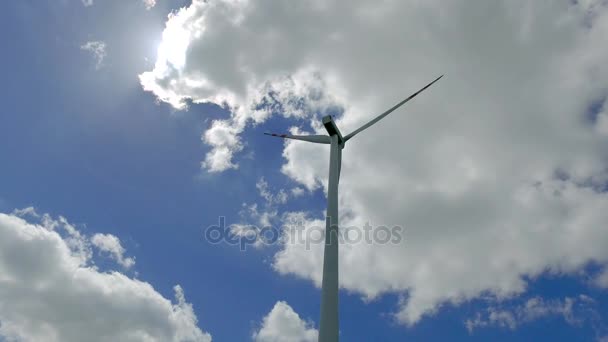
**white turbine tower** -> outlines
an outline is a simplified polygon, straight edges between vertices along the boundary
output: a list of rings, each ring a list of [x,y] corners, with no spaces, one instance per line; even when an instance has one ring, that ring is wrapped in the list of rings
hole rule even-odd
[[[264,133],[264,134],[278,137],[322,144],[330,144],[330,162],[328,188],[328,194],[323,271],[319,337],[319,342],[337,342],[339,338],[338,294],[339,290],[338,261],[338,187],[340,175],[342,150],[346,142],[357,134],[368,128],[407,102],[439,80],[442,75],[407,98],[351,133],[343,137],[330,115],[323,117],[322,121],[329,135],[293,135]]]

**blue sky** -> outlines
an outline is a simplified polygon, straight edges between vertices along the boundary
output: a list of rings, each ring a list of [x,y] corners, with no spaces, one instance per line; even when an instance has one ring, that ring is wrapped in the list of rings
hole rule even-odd
[[[186,112],[156,99],[156,94],[142,89],[138,75],[153,68],[168,13],[191,4],[187,1],[161,1],[149,11],[138,1],[97,1],[86,8],[79,0],[62,1],[13,1],[4,3],[2,41],[8,43],[0,59],[4,67],[3,106],[0,124],[0,212],[9,213],[18,208],[35,207],[38,212],[64,216],[84,234],[106,233],[118,236],[128,256],[136,257],[134,269],[120,271],[149,283],[166,298],[172,298],[174,285],[180,284],[198,319],[198,326],[216,341],[249,341],[277,301],[286,301],[301,318],[318,327],[320,291],[305,274],[281,274],[273,269],[273,258],[282,246],[240,251],[236,246],[210,244],[203,239],[203,230],[224,215],[229,223],[241,223],[243,203],[264,205],[256,185],[263,176],[272,191],[306,186],[280,170],[285,161],[283,144],[261,134],[266,131],[285,131],[294,125],[311,131],[309,118],[272,117],[239,133],[245,147],[234,154],[239,168],[212,173],[200,165],[212,147],[200,139],[213,120],[230,118],[230,110],[216,105],[190,102]],[[498,302],[487,301],[482,294],[456,304],[443,302],[436,311],[408,327],[393,316],[407,296],[406,291],[382,291],[373,301],[364,300],[357,284],[341,292],[341,338],[345,341],[442,341],[446,340],[499,341],[593,341],[608,335],[608,297],[605,289],[591,284],[591,277],[600,271],[606,260],[592,257],[579,268],[553,272],[549,263],[544,271],[521,275],[527,282],[527,289]],[[523,320],[514,327],[491,325],[469,332],[464,323],[494,306],[513,311],[533,297],[560,301],[582,295],[592,298],[594,303],[573,309],[577,322],[569,322],[561,312]],[[309,211],[320,217],[326,197],[318,186],[301,197],[292,198],[279,208],[280,212]],[[98,68],[94,56],[80,47],[88,41],[104,41],[107,54]],[[114,266],[98,261],[110,271]]]

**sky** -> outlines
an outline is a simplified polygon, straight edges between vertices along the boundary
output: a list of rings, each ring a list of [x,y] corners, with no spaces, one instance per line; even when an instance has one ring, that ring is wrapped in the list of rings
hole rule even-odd
[[[345,241],[340,247],[340,338],[344,341],[608,341],[608,50],[608,7],[603,0],[505,1],[320,1],[298,2],[246,0],[24,0],[3,3],[1,36],[5,46],[0,57],[5,83],[1,83],[0,148],[0,341],[316,341],[319,322],[324,217],[328,167],[328,146],[276,139],[261,133],[325,134],[320,118],[332,114],[343,134],[350,132],[444,73],[435,85],[345,145],[340,183],[340,219],[342,232],[392,230],[391,241]],[[209,232],[222,231],[217,239]]]

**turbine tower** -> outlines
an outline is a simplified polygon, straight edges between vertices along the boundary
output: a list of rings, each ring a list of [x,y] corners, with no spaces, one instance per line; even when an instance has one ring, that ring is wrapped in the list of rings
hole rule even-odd
[[[383,113],[346,136],[342,136],[332,117],[328,115],[322,118],[322,122],[329,135],[295,135],[264,133],[264,134],[283,138],[330,145],[330,164],[329,173],[325,239],[320,318],[319,342],[337,342],[339,338],[338,294],[339,290],[338,261],[338,189],[341,167],[341,154],[346,142],[356,135],[379,121],[429,87],[443,77],[443,74],[430,83]]]

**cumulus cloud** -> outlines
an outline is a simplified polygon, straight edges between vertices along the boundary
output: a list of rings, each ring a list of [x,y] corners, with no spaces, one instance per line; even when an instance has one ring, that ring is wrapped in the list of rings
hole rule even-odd
[[[318,1],[296,4],[277,1],[197,1],[169,16],[154,69],[139,76],[143,88],[176,108],[185,109],[189,103],[217,103],[230,111],[230,116],[214,123],[202,138],[212,147],[202,166],[217,172],[239,166],[235,156],[245,148],[239,135],[273,115],[284,115],[303,130],[323,133],[317,119],[322,115],[336,113],[338,125],[346,134],[444,72],[447,76],[405,107],[349,142],[343,152],[340,207],[343,225],[402,225],[408,233],[402,244],[346,246],[340,250],[341,286],[371,299],[388,292],[400,294],[395,315],[402,322],[409,325],[438,310],[444,302],[458,303],[489,293],[500,299],[525,292],[528,279],[547,272],[558,274],[575,272],[591,261],[608,262],[608,239],[605,184],[608,178],[608,138],[603,107],[592,106],[605,101],[608,90],[608,49],[603,43],[608,32],[608,9],[602,1],[449,1]],[[307,190],[326,189],[328,149],[318,145],[286,141],[282,173]],[[275,257],[275,269],[320,283],[319,252],[288,243]],[[314,223],[323,217],[305,214]]]
[[[260,328],[253,335],[253,340],[257,342],[309,342],[317,341],[318,331],[313,328],[312,324],[302,320],[298,314],[284,301],[278,301],[269,314],[264,318]]]
[[[90,250],[90,241],[64,218],[55,219],[47,215],[39,215],[30,209],[24,214],[41,218],[35,224],[15,215],[0,214],[0,339],[24,341],[188,341],[211,341],[211,336],[201,331],[191,305],[186,302],[182,288],[176,285],[174,302],[164,298],[148,283],[127,276],[118,272],[103,272],[94,266]]]
[[[81,0],[83,5],[86,7],[92,6],[93,4],[93,0]]]
[[[236,169],[237,165],[232,162],[232,155],[241,150],[243,147],[241,142],[237,135],[242,131],[242,127],[240,128],[228,120],[215,120],[212,125],[205,133],[202,140],[213,148],[206,156],[205,160],[202,164],[203,167],[208,169],[211,172],[224,171],[228,169]]]
[[[105,42],[101,41],[89,41],[79,47],[84,51],[88,51],[93,57],[95,61],[95,65],[96,69],[100,69],[102,67],[104,60],[107,55]]]
[[[125,268],[130,268],[136,264],[134,258],[124,257],[125,250],[121,244],[120,240],[116,236],[109,234],[102,234],[96,233],[91,239],[92,244],[98,248],[102,252],[108,253],[116,262]]]

